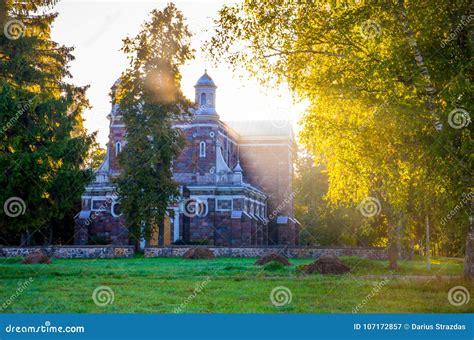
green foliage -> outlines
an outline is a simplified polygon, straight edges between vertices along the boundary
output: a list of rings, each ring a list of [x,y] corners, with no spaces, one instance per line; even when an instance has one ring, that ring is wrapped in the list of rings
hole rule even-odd
[[[107,150],[103,148],[98,145],[94,145],[90,152],[88,161],[89,165],[93,170],[97,170],[103,162],[106,156]]]
[[[65,78],[69,77],[68,62],[73,60],[72,48],[61,46],[50,39],[50,27],[56,16],[51,10],[56,1],[15,2],[2,0],[0,4],[0,26],[2,30],[0,37],[0,130],[0,187],[0,200],[2,207],[8,198],[17,197],[25,203],[24,213],[16,217],[7,216],[4,209],[0,210],[0,231],[10,236],[5,240],[17,243],[19,239],[16,235],[26,231],[37,231],[43,242],[52,241],[55,231],[51,228],[69,215],[75,203],[80,202],[80,196],[91,174],[85,167],[85,163],[89,148],[94,143],[94,135],[88,135],[82,126],[82,112],[89,105],[85,96],[86,87],[77,87],[66,82]],[[18,31],[8,31],[13,19],[22,22]],[[13,36],[9,33],[20,33]]]
[[[314,166],[314,160],[311,156],[304,154],[297,160],[294,187],[298,193],[295,197],[295,214],[301,224],[300,235],[300,243],[306,245],[319,245],[323,246],[338,245],[371,246],[386,246],[385,220],[378,218],[368,219],[362,216],[357,206],[352,204],[336,206],[329,204],[325,198],[328,190],[328,181],[327,174],[323,166]]]
[[[317,162],[323,164],[328,176],[329,187],[325,197],[328,203],[337,206],[358,205],[367,197],[377,197],[381,207],[381,216],[392,245],[404,236],[418,242],[427,215],[442,245],[456,244],[453,248],[462,249],[467,227],[468,205],[463,204],[455,218],[442,225],[441,220],[460,202],[462,196],[472,192],[472,128],[473,124],[459,128],[453,128],[450,114],[456,109],[464,109],[472,115],[474,111],[472,96],[472,25],[464,24],[473,10],[470,1],[442,2],[399,1],[385,2],[346,2],[339,6],[332,1],[305,2],[282,0],[246,0],[239,4],[222,7],[217,22],[216,35],[210,40],[209,53],[217,60],[225,58],[237,67],[243,66],[261,81],[287,82],[297,98],[309,100],[310,105],[302,121],[301,141]],[[433,125],[439,120],[444,124],[441,130]]]
[[[272,261],[268,263],[263,267],[263,270],[268,271],[282,271],[286,269],[284,265],[281,263],[277,261]]]
[[[184,140],[179,131],[171,127],[173,123],[187,115],[192,104],[183,96],[180,87],[181,76],[179,69],[185,62],[193,58],[193,51],[190,47],[190,33],[184,22],[183,15],[173,4],[169,4],[163,11],[153,10],[149,21],[145,22],[141,30],[135,38],[126,38],[122,49],[129,57],[129,68],[123,73],[117,92],[117,98],[127,131],[127,143],[120,155],[120,161],[122,172],[117,181],[120,200],[130,233],[136,240],[149,236],[151,228],[163,220],[169,202],[178,195],[177,186],[172,177],[171,165],[174,158],[178,156],[184,144]]]
[[[195,245],[209,245],[209,240],[207,239],[200,239],[190,242],[190,244]]]

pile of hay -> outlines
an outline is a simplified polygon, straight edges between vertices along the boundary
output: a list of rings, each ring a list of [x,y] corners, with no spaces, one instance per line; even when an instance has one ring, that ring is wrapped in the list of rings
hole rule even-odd
[[[285,266],[291,266],[291,264],[286,257],[276,253],[272,253],[262,257],[255,262],[255,265],[264,265],[271,262],[276,262],[280,263]]]
[[[308,265],[302,267],[302,271],[307,274],[310,274],[316,272],[323,274],[343,274],[351,271],[351,269],[346,265],[340,261],[336,257],[330,256],[321,256],[314,262]]]
[[[186,252],[183,256],[184,259],[214,259],[215,257],[214,253],[209,249],[205,248],[192,248],[187,251]]]
[[[24,264],[49,264],[52,262],[51,261],[48,256],[44,253],[40,251],[36,251],[38,252],[34,252],[27,255],[22,262]]]

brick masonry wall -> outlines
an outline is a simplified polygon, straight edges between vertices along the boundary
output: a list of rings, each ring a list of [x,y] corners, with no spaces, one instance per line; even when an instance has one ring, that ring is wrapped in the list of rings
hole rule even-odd
[[[134,246],[60,246],[38,247],[10,247],[6,246],[4,247],[0,247],[0,257],[24,257],[33,252],[42,251],[46,253],[49,257],[60,258],[84,258],[88,259],[99,258],[130,258],[134,256]]]
[[[244,178],[248,181],[262,188],[270,197],[268,203],[268,214],[270,214],[278,208],[278,215],[294,215],[293,207],[292,184],[292,172],[290,172],[293,156],[291,151],[288,146],[288,143],[283,142],[277,143],[274,140],[275,146],[267,146],[264,141],[256,140],[258,141],[250,141],[240,144],[241,154],[241,163],[244,170]],[[257,145],[260,143],[264,145]]]
[[[92,212],[90,219],[86,221],[82,220],[75,220],[75,238],[74,243],[77,245],[87,245],[91,238],[97,238],[102,239],[113,245],[129,245],[128,230],[125,224],[125,219],[123,216],[117,218],[112,216],[108,210],[103,212]]]
[[[368,247],[336,248],[314,247],[237,247],[233,248],[227,247],[208,247],[216,256],[233,257],[258,257],[273,253],[279,253],[289,258],[316,258],[323,255],[340,256],[355,256],[368,259],[383,260],[389,259],[386,249],[382,248]],[[180,257],[192,247],[188,246],[174,246],[172,247],[146,247],[144,253],[144,257]]]

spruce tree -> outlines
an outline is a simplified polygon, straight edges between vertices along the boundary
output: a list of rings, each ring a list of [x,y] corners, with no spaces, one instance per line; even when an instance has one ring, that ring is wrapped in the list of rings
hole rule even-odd
[[[122,75],[117,97],[127,132],[127,142],[119,158],[122,169],[121,175],[117,178],[118,192],[121,204],[121,209],[124,213],[131,237],[137,242],[140,238],[149,236],[150,231],[163,221],[170,201],[178,195],[178,188],[172,177],[172,162],[179,154],[184,144],[184,140],[180,132],[172,127],[175,122],[186,117],[192,104],[185,98],[180,88],[181,77],[179,69],[185,62],[193,58],[193,51],[190,46],[191,34],[184,22],[183,14],[171,3],[161,11],[152,10],[150,20],[146,22],[136,37],[124,39],[123,51],[129,56],[130,66]]]
[[[82,112],[88,105],[85,95],[86,87],[76,87],[65,80],[71,76],[68,70],[68,63],[73,59],[72,48],[62,46],[51,40],[51,25],[58,14],[50,12],[57,1],[40,0],[30,1],[16,1],[0,0],[0,185],[0,234],[11,236],[1,242],[18,242],[20,233],[36,234],[38,242],[51,241],[54,235],[51,226],[68,214],[80,197],[85,184],[90,178],[90,172],[85,169],[84,164],[89,148],[94,142],[94,136],[86,133],[82,124]]]

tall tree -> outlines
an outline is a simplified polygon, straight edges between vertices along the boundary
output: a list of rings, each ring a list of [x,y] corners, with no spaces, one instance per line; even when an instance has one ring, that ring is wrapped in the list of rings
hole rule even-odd
[[[52,224],[65,216],[79,200],[85,184],[90,178],[90,172],[85,169],[84,165],[90,145],[94,142],[94,136],[86,133],[82,124],[82,112],[88,105],[85,95],[86,87],[78,87],[64,81],[69,77],[68,64],[73,58],[72,49],[60,45],[51,40],[50,31],[51,25],[58,14],[50,13],[56,2],[50,0],[22,1],[0,0],[0,125],[1,129],[0,140],[0,204],[4,207],[0,211],[0,231],[8,230],[11,235],[27,232],[40,234],[39,240],[53,240]]]
[[[328,201],[335,203],[359,203],[370,197],[376,202],[388,222],[388,236],[392,251],[391,266],[396,268],[396,245],[407,225],[419,218],[412,207],[423,209],[423,219],[433,211],[449,212],[444,207],[457,205],[462,195],[472,191],[472,126],[467,123],[474,108],[472,98],[472,42],[469,31],[471,1],[437,3],[425,1],[358,2],[266,0],[246,0],[239,4],[223,7],[218,18],[216,33],[210,42],[209,52],[217,60],[224,57],[236,65],[244,67],[263,81],[287,82],[297,97],[308,99],[311,104],[303,120],[302,141],[326,167],[329,178]]]
[[[313,157],[303,152],[296,162],[296,173],[294,181],[294,189],[299,194],[295,196],[295,214],[301,225],[300,233],[301,243],[306,244],[329,246],[336,245],[383,246],[386,235],[383,224],[383,219],[378,217],[373,220],[366,219],[359,211],[355,204],[337,206],[329,204],[325,198],[328,188],[328,176],[323,166],[315,166]]]
[[[161,11],[153,10],[149,19],[135,38],[125,38],[123,50],[129,57],[129,67],[122,76],[117,97],[127,130],[127,143],[120,155],[121,174],[117,180],[121,208],[125,216],[130,234],[137,242],[143,237],[148,237],[151,229],[157,226],[164,218],[167,207],[172,199],[178,195],[177,186],[172,177],[172,161],[179,153],[184,145],[184,140],[180,132],[172,127],[173,123],[186,116],[191,107],[190,101],[185,98],[180,87],[181,77],[179,69],[187,61],[193,58],[193,51],[190,46],[191,33],[185,24],[183,15],[174,4],[170,4]]]

